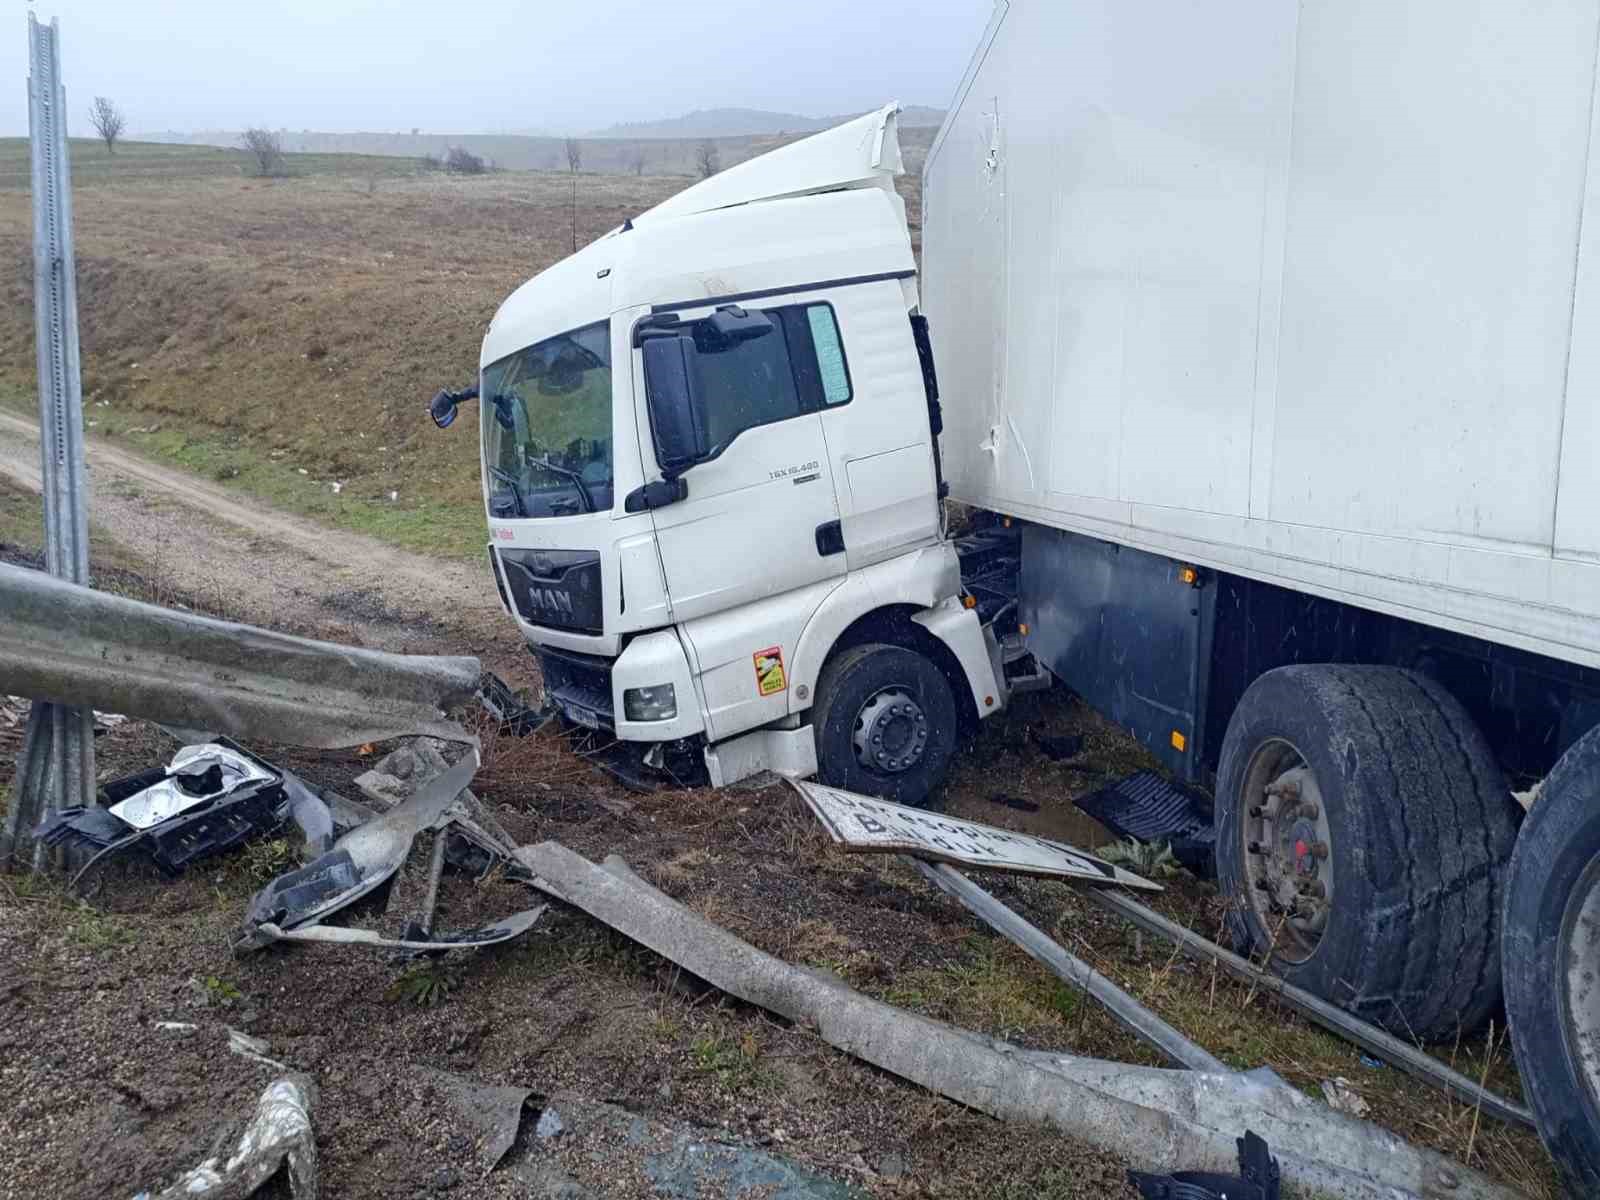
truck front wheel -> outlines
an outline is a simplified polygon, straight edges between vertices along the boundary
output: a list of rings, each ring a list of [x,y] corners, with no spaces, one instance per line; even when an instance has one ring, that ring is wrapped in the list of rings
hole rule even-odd
[[[818,762],[818,778],[826,784],[908,805],[923,806],[934,796],[947,774],[957,737],[958,717],[949,682],[933,662],[912,650],[884,643],[869,643],[840,651],[828,663],[820,675],[812,717]]]
[[[1516,807],[1484,737],[1457,700],[1424,676],[1388,667],[1298,664],[1268,672],[1251,684],[1232,716],[1221,754],[1216,801],[1218,879],[1250,944],[1268,954],[1282,977],[1408,1039],[1443,1041],[1484,1024],[1501,1000],[1499,926],[1505,866],[1515,838]]]
[[[1560,759],[1523,825],[1508,872],[1502,951],[1507,1015],[1518,1068],[1541,1135],[1572,1196],[1600,1196],[1600,728],[1587,733]]]

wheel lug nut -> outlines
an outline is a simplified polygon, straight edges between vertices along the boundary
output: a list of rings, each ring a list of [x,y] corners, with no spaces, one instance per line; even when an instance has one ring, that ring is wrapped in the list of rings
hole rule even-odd
[[[1314,820],[1318,818],[1320,811],[1318,805],[1311,802],[1307,802],[1300,805],[1298,812],[1299,816],[1305,819]]]
[[[1326,887],[1319,881],[1311,881],[1301,885],[1299,890],[1301,895],[1323,900],[1326,896]]]
[[[1319,860],[1324,860],[1328,857],[1329,849],[1325,842],[1318,841],[1311,844],[1309,848],[1312,855]]]
[[[1301,789],[1297,781],[1288,781],[1276,782],[1267,786],[1265,790],[1268,795],[1279,796],[1291,799],[1297,798]]]

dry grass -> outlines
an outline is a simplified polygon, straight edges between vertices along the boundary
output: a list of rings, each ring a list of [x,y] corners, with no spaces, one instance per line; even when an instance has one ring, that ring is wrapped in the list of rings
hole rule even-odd
[[[273,504],[384,535],[409,510],[423,513],[408,543],[424,549],[433,529],[439,547],[456,553],[482,552],[483,524],[474,439],[470,429],[434,430],[423,407],[436,388],[471,381],[486,322],[506,293],[570,250],[567,180],[551,174],[501,174],[470,179],[396,176],[369,193],[362,160],[352,160],[350,172],[270,181],[184,171],[189,161],[179,156],[167,174],[141,174],[78,189],[75,206],[86,413],[94,431],[259,495]],[[0,402],[27,412],[34,404],[29,192],[0,173]],[[578,239],[586,241],[675,191],[683,180],[592,177],[581,182]],[[344,485],[334,505],[329,481]]]

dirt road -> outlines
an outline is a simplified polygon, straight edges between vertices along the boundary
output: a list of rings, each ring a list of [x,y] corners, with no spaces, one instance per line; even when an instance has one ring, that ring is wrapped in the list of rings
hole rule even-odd
[[[91,520],[111,539],[145,561],[163,586],[207,599],[216,610],[237,618],[298,630],[345,626],[367,644],[391,650],[423,651],[443,627],[466,636],[476,649],[514,650],[515,638],[500,608],[485,565],[424,558],[353,533],[328,529],[254,504],[193,475],[163,467],[116,446],[91,439],[88,445]],[[0,412],[0,474],[35,492],[41,488],[38,423]]]

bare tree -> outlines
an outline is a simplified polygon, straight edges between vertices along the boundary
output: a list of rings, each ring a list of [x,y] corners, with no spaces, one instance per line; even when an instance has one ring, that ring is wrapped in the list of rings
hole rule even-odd
[[[90,120],[98,135],[105,144],[109,153],[115,153],[115,144],[120,138],[125,127],[125,116],[110,98],[96,96],[90,109]]]
[[[582,148],[579,139],[569,137],[565,141],[565,153],[568,166],[571,173],[576,173],[581,169],[582,159]]]
[[[485,173],[486,165],[483,158],[474,154],[462,147],[451,147],[445,157],[445,167],[450,173],[475,175]]]
[[[630,151],[626,160],[628,166],[636,176],[642,176],[647,160],[647,151],[642,147],[638,147]]]
[[[716,144],[713,140],[707,139],[699,144],[696,151],[695,164],[700,178],[708,179],[720,171],[720,155]]]
[[[275,177],[287,174],[280,135],[266,128],[254,127],[241,133],[240,144],[251,158],[255,176],[263,177]]]

